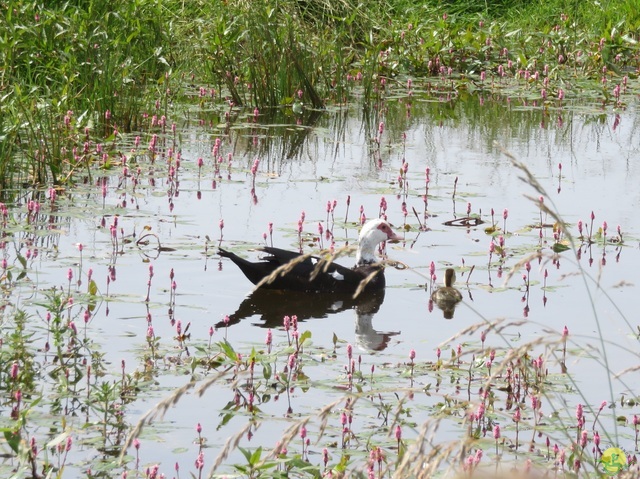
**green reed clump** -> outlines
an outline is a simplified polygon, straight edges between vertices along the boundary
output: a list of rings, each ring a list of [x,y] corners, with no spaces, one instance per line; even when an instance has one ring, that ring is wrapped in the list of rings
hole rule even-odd
[[[7,3],[5,22],[6,40],[0,44],[0,63],[3,67],[0,83],[0,91],[5,92],[2,105],[2,130],[4,138],[0,159],[3,163],[10,161],[20,170],[29,171],[29,181],[40,183],[61,181],[63,172],[70,168],[65,162],[68,158],[62,126],[64,116],[71,110],[81,121],[80,128],[104,125],[102,131],[125,130],[136,128],[141,118],[141,110],[146,104],[143,93],[149,84],[162,84],[170,67],[170,30],[164,18],[160,2],[132,1],[45,4],[17,0]]]
[[[261,108],[293,103],[297,90],[304,96],[304,103],[318,108],[329,100],[341,103],[348,101],[353,93],[354,78],[361,82],[365,107],[377,100],[384,90],[403,77],[438,77],[449,80],[458,88],[466,88],[468,79],[484,87],[496,79],[508,81],[525,74],[545,70],[545,75],[564,83],[583,78],[595,80],[592,89],[598,89],[605,78],[639,66],[638,46],[634,39],[639,33],[640,17],[636,14],[610,25],[603,31],[583,9],[566,9],[560,3],[545,7],[545,17],[535,10],[528,10],[525,20],[513,15],[522,5],[515,3],[503,11],[485,8],[482,14],[468,13],[479,9],[453,8],[449,5],[371,3],[368,7],[340,2],[333,8],[320,1],[296,3],[263,1],[248,7],[242,2],[234,3],[232,8],[217,13],[211,20],[215,28],[202,33],[205,44],[203,64],[207,67],[206,76],[219,85],[236,105],[251,105]],[[612,5],[598,6],[596,15],[605,18],[610,12]]]
[[[90,279],[86,296],[81,292],[79,283],[72,283],[73,273],[70,269],[68,286],[44,291],[44,299],[37,305],[42,308],[39,327],[32,324],[37,318],[27,316],[23,311],[4,308],[0,332],[0,396],[2,403],[11,409],[3,421],[4,444],[9,448],[5,451],[13,458],[12,466],[16,477],[40,477],[48,474],[52,477],[63,477],[69,454],[80,437],[90,437],[97,450],[106,455],[118,449],[126,429],[126,406],[139,394],[138,377],[127,373],[123,361],[120,377],[107,375],[103,355],[91,338],[87,337],[87,327],[91,320],[95,305],[94,283]],[[12,275],[2,289],[14,288],[16,278]],[[101,467],[111,469],[115,467],[107,461]],[[4,275],[10,276],[11,269],[7,268]]]
[[[322,107],[324,103],[316,88],[322,77],[317,70],[318,64],[314,58],[317,53],[316,37],[305,33],[287,4],[279,8],[269,2],[253,2],[245,5],[240,5],[238,11],[221,11],[216,21],[218,28],[212,29],[207,52],[207,59],[211,74],[223,81],[235,105],[277,106],[285,102],[291,103],[299,90],[315,109]]]
[[[0,174],[5,187],[12,182],[53,183],[65,182],[69,170],[77,169],[77,160],[61,126],[68,112],[73,112],[76,128],[103,138],[140,127],[155,101],[157,111],[167,112],[188,77],[216,85],[216,98],[227,98],[232,106],[252,106],[263,109],[295,104],[318,109],[331,103],[343,104],[360,95],[366,108],[380,101],[395,83],[422,77],[451,83],[451,90],[475,90],[527,76],[517,87],[541,92],[537,71],[554,83],[541,96],[558,95],[561,88],[586,78],[594,83],[579,88],[602,92],[607,102],[613,94],[601,86],[621,75],[630,74],[640,66],[637,40],[640,33],[640,16],[629,0],[617,0],[592,6],[549,2],[537,7],[517,2],[451,2],[438,4],[392,1],[369,2],[312,0],[204,2],[116,1],[39,3],[13,0],[6,4],[5,41],[0,44],[0,91],[2,95],[0,129]]]

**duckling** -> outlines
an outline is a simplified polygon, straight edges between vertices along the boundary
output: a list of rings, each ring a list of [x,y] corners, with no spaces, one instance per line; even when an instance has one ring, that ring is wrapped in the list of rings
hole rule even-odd
[[[444,277],[444,286],[439,288],[433,292],[431,298],[437,303],[439,302],[456,303],[462,300],[462,295],[459,290],[453,287],[456,277],[454,269],[450,268],[447,268]]]
[[[446,319],[451,319],[456,305],[462,300],[462,295],[459,290],[453,287],[455,280],[455,272],[453,268],[448,268],[445,270],[444,281],[444,286],[439,288],[432,293],[431,298],[443,312]]]

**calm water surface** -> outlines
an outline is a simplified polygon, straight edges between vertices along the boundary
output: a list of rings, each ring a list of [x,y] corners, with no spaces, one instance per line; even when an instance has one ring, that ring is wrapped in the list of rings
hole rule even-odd
[[[253,286],[229,260],[220,260],[214,252],[220,241],[219,220],[224,220],[222,246],[255,258],[251,248],[261,245],[272,221],[274,246],[298,250],[297,222],[304,210],[304,250],[309,251],[320,222],[327,229],[326,202],[338,202],[330,222],[337,246],[355,242],[360,207],[368,218],[378,216],[382,196],[389,205],[385,215],[406,241],[387,246],[388,257],[408,265],[409,269],[387,269],[387,289],[382,302],[351,307],[347,302],[254,297],[252,309],[226,330],[219,327],[213,339],[227,338],[239,351],[264,342],[267,326],[273,328],[276,342],[286,340],[279,323],[285,313],[306,318],[299,328],[310,331],[314,345],[332,350],[334,335],[353,346],[362,357],[363,369],[405,362],[413,348],[419,361],[435,361],[437,347],[472,324],[500,319],[516,323],[499,335],[489,332],[487,345],[514,347],[568,327],[575,350],[603,349],[598,335],[603,334],[611,374],[637,364],[635,328],[639,255],[640,145],[635,108],[617,113],[557,109],[544,114],[540,109],[472,100],[455,104],[415,100],[410,118],[402,102],[390,103],[385,113],[366,124],[356,107],[321,114],[312,125],[296,125],[293,116],[279,116],[277,125],[243,125],[225,132],[193,120],[178,122],[178,143],[182,156],[178,185],[168,182],[164,160],[158,158],[153,173],[141,158],[140,184],[134,190],[132,180],[119,181],[120,167],[105,178],[108,186],[105,199],[96,175],[88,185],[80,185],[58,201],[61,225],[55,236],[56,249],[45,247],[30,265],[31,284],[23,286],[20,305],[41,316],[42,289],[67,285],[67,269],[79,264],[78,242],[84,245],[82,269],[92,268],[101,293],[106,295],[109,265],[115,265],[116,278],[86,331],[101,347],[110,371],[117,375],[123,360],[129,373],[142,368],[148,312],[152,314],[155,331],[168,351],[177,346],[169,316],[171,269],[176,283],[174,318],[190,326],[190,348],[208,343],[209,328],[240,308]],[[175,461],[191,465],[195,456],[195,425],[200,422],[209,447],[205,471],[228,436],[240,430],[248,418],[239,416],[219,428],[219,412],[234,396],[226,386],[213,385],[200,397],[189,393],[142,437],[141,456],[146,464],[161,462],[169,474]],[[524,164],[549,195],[543,201],[562,216],[575,236],[579,219],[588,225],[593,211],[595,231],[606,221],[610,237],[620,224],[625,246],[594,244],[578,261],[570,250],[556,256],[551,250],[554,218],[542,213],[544,228],[540,229],[540,208],[524,195],[538,198],[539,193],[519,178],[523,175],[497,147],[497,143]],[[563,398],[571,409],[579,401],[596,405],[612,399],[608,390],[609,371],[602,365],[600,352],[568,364],[581,394]],[[458,269],[458,285],[465,298],[450,321],[430,301],[426,289],[431,261],[435,264],[438,283],[448,265]],[[128,411],[131,424],[174,388],[189,381],[168,363]],[[284,419],[287,403],[284,398],[261,405],[275,420],[260,426],[249,445],[270,447],[288,424]],[[295,417],[314,413],[343,393],[314,387],[309,394],[297,390],[291,401]],[[146,248],[122,243],[123,254],[113,255],[109,229],[115,215],[125,236],[153,233],[166,250],[157,253],[154,238]],[[496,254],[489,265],[491,208],[500,227],[507,208],[506,258],[501,276]],[[525,294],[522,265],[507,283],[508,270],[540,248],[543,258],[531,262],[529,294]],[[446,226],[444,222],[465,216],[469,205],[486,223],[472,227]],[[438,397],[415,396],[415,422],[421,424]],[[427,231],[420,231],[413,207],[424,221],[425,168],[430,168]],[[221,137],[221,177],[214,182],[211,152],[215,139]],[[340,379],[340,367],[314,367],[312,380]],[[613,383],[614,400],[638,381],[628,375]],[[459,438],[460,430],[454,424],[440,431],[444,440]],[[479,333],[454,340],[451,344],[480,345]],[[144,304],[150,263],[154,268],[149,307]],[[397,182],[403,159],[408,163],[405,188]],[[372,141],[382,120],[385,124],[379,147]],[[259,158],[253,197],[251,164]],[[417,378],[418,388],[433,380],[425,376]],[[233,154],[232,168],[227,173],[226,154]],[[79,463],[95,459],[76,452]],[[375,426],[363,417],[357,427]],[[545,411],[564,406],[560,399]],[[551,373],[560,373],[559,366],[550,364]],[[346,265],[353,264],[353,257],[339,260]],[[197,157],[206,163],[199,173]],[[405,219],[402,206],[404,200],[409,211]],[[616,414],[634,413],[622,407]]]

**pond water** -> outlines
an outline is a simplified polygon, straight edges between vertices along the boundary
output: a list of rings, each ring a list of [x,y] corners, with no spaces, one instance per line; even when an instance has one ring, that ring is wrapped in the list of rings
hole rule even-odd
[[[123,370],[145,377],[135,401],[126,406],[126,423],[133,424],[159,401],[190,380],[189,372],[177,366],[200,348],[207,349],[210,327],[216,326],[213,342],[226,338],[238,352],[263,347],[268,328],[273,329],[274,343],[287,341],[281,317],[297,314],[301,331],[310,331],[317,361],[332,352],[336,335],[339,360],[307,368],[313,387],[261,404],[262,420],[250,441],[244,436],[241,446],[272,448],[293,419],[315,416],[322,407],[344,396],[344,388],[330,389],[325,382],[344,383],[345,345],[352,344],[365,372],[407,363],[411,349],[416,351],[416,364],[435,361],[438,346],[447,359],[459,343],[466,350],[481,347],[480,332],[497,319],[507,328],[489,332],[483,346],[508,349],[539,339],[559,338],[567,326],[571,359],[564,365],[575,382],[566,384],[566,393],[545,397],[544,414],[565,410],[570,418],[577,402],[596,405],[635,395],[633,372],[614,380],[613,375],[637,364],[636,311],[639,251],[640,165],[637,160],[640,147],[635,106],[617,111],[590,106],[553,105],[544,107],[472,95],[449,101],[417,96],[386,101],[377,111],[365,113],[356,105],[295,116],[289,110],[254,118],[234,112],[228,126],[219,111],[195,108],[187,114],[175,113],[176,134],[156,128],[141,132],[139,147],[129,135],[116,142],[114,149],[127,155],[127,177],[122,164],[93,172],[91,177],[58,195],[53,206],[44,191],[41,210],[32,232],[21,233],[14,224],[12,242],[3,250],[11,269],[22,270],[17,253],[27,258],[26,276],[6,298],[5,317],[17,306],[33,315],[36,347],[44,348],[45,289],[86,290],[89,267],[102,297],[87,327],[77,318],[79,333],[91,339],[106,368],[106,377],[117,377]],[[266,244],[308,252],[318,248],[318,225],[333,232],[336,248],[357,240],[361,208],[367,218],[378,217],[382,196],[387,201],[386,217],[405,241],[386,245],[387,256],[408,268],[387,268],[385,297],[352,304],[347,298],[277,294],[251,294],[252,286],[235,265],[215,254],[218,244],[252,259],[259,256],[250,249]],[[200,396],[189,392],[140,435],[142,464],[157,464],[169,476],[176,461],[189,471],[197,454],[195,424],[202,423],[207,471],[228,437],[243,429],[250,415],[238,414],[223,424],[220,412],[235,397],[228,383],[215,383]],[[455,267],[463,300],[450,320],[430,301],[432,261],[439,284],[447,266]],[[544,204],[561,216],[580,247],[580,259],[570,250],[554,254],[554,218],[539,207],[540,192],[521,179],[524,171],[511,162],[505,151],[522,163],[545,191]],[[67,418],[66,428],[82,446],[72,452],[74,469],[98,468],[100,455],[90,441],[99,426],[86,427],[84,414]],[[416,394],[411,401],[413,428],[405,428],[404,438],[414,437],[445,395],[461,394],[454,386],[442,384],[433,395]],[[616,425],[615,416],[635,413],[628,405],[602,415],[610,441],[632,451],[632,426]],[[149,315],[165,356],[151,371],[144,359]],[[531,356],[547,352],[549,373],[561,374],[561,347],[540,346]],[[456,440],[465,429],[454,416],[438,433],[440,441]],[[26,196],[8,205],[10,213],[26,222]],[[167,163],[168,147],[181,152],[181,165],[172,176]],[[364,414],[355,421],[360,429],[381,427],[374,414]],[[150,164],[148,146],[154,132],[160,137],[156,163]],[[435,382],[425,371],[415,377],[416,392]],[[467,212],[484,223],[465,226],[452,225],[450,220],[467,217]],[[579,240],[578,221],[596,240],[589,248]],[[56,429],[33,431],[43,442],[63,431],[62,421]],[[497,246],[502,233],[505,256],[489,252],[492,236]],[[176,320],[191,336],[181,344],[176,338]],[[212,152],[218,138],[221,161],[217,175]],[[525,285],[525,258],[530,258],[529,287]],[[477,323],[485,326],[446,342]],[[319,463],[323,442],[310,448],[319,454],[311,460]],[[237,450],[224,463],[243,462]],[[490,235],[492,209],[499,232]],[[607,244],[597,232],[607,222]],[[344,266],[353,264],[353,256],[338,259]],[[227,314],[232,317],[228,328],[219,324]],[[150,264],[154,272],[146,303]],[[110,232],[116,218],[117,246]],[[303,235],[296,229],[304,211]],[[479,383],[474,386],[471,399],[477,399]],[[327,202],[336,204],[328,214]],[[195,375],[202,382],[204,370]]]

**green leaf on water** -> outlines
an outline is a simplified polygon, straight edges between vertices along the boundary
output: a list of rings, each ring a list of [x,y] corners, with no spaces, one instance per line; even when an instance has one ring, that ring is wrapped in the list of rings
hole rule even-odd
[[[18,454],[19,453],[20,435],[18,432],[12,431],[5,431],[4,434],[5,439],[10,447],[14,453]]]
[[[271,378],[272,374],[272,368],[270,364],[268,363],[263,363],[263,377],[267,380],[269,380]]]
[[[238,449],[243,455],[249,464],[251,461],[251,451],[245,448],[239,447],[238,448]]]
[[[305,344],[304,343],[307,339],[311,338],[312,334],[311,332],[307,330],[302,333],[299,338],[299,344],[301,345]]]
[[[557,242],[559,243],[554,243],[552,250],[557,253],[563,252],[568,250],[571,248],[570,247],[563,243]]]
[[[339,463],[335,466],[335,470],[338,472],[344,472],[346,469],[348,465],[350,459],[350,455],[346,454],[344,454],[341,458]]]
[[[238,357],[237,354],[229,342],[225,339],[224,341],[221,341],[217,343],[226,357],[233,361],[237,361]]]
[[[49,449],[54,448],[66,441],[69,434],[66,432],[62,432],[57,436],[46,444],[46,447]]]
[[[88,292],[90,295],[94,296],[96,295],[98,290],[96,282],[93,280],[91,280],[88,285]]]
[[[249,460],[250,464],[254,465],[257,464],[261,457],[262,452],[262,448],[260,445],[251,455]]]
[[[88,303],[87,308],[90,312],[94,311],[96,307],[96,298],[98,290],[96,282],[93,280],[91,280],[88,285],[88,289],[89,299]]]

